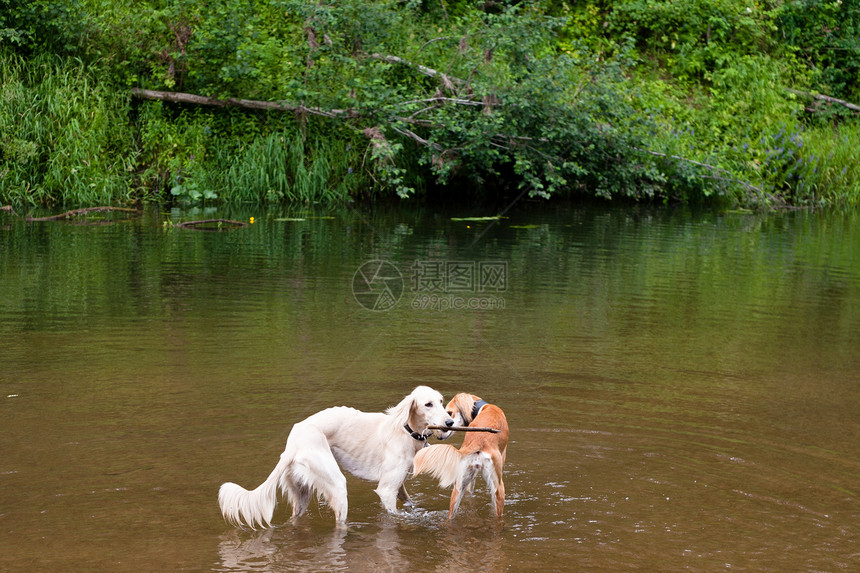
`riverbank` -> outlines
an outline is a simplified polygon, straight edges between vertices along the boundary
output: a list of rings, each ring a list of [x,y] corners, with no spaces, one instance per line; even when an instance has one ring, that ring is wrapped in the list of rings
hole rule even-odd
[[[94,2],[54,2],[55,11],[37,11],[38,0],[0,14],[0,102],[0,204],[64,208],[171,201],[177,204],[269,203],[330,204],[397,198],[420,202],[438,195],[508,195],[582,197],[655,203],[721,204],[731,208],[852,207],[860,204],[860,105],[860,84],[852,72],[860,62],[860,45],[850,31],[860,20],[860,10],[833,5],[826,10],[802,10],[794,4],[747,8],[741,2],[655,3],[645,18],[635,0],[612,4],[545,2],[525,7],[449,5],[445,10],[413,3],[345,2],[333,7],[290,0],[267,8],[223,3],[205,13],[179,1],[157,8],[101,10]]]

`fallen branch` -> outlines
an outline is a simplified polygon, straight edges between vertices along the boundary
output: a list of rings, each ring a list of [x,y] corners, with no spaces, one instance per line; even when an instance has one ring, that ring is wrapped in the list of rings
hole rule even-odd
[[[140,214],[140,211],[136,209],[125,208],[106,206],[102,206],[98,207],[94,207],[71,210],[57,215],[42,217],[35,217],[27,216],[26,221],[34,222],[66,219],[95,212],[108,212],[112,211],[117,212],[123,212]]]
[[[237,107],[247,109],[270,111],[282,111],[308,114],[331,118],[346,116],[351,117],[357,113],[353,110],[347,109],[325,109],[318,107],[310,107],[300,104],[296,104],[284,101],[268,101],[233,98],[220,99],[212,97],[180,92],[171,92],[139,88],[135,87],[131,91],[132,95],[138,98],[213,107]],[[371,58],[391,63],[412,67],[427,76],[440,79],[444,87],[450,91],[454,91],[454,86],[462,86],[466,84],[465,80],[447,75],[436,70],[420,64],[415,64],[398,56],[377,54],[370,55]],[[436,99],[446,99],[460,105],[484,105],[473,101],[456,98],[432,98]]]
[[[850,102],[821,94],[815,94],[789,88],[785,88],[791,93],[821,101],[841,105],[855,112],[860,112],[860,105],[854,104]]]
[[[414,63],[397,56],[374,53],[369,57],[390,63],[394,63],[414,68],[423,74],[433,78],[439,78],[445,88],[452,92],[455,84],[459,86],[465,85],[466,81],[456,77],[450,76],[436,70],[423,65]]]
[[[137,88],[131,88],[132,95],[142,99],[158,100],[174,103],[181,103],[217,107],[238,107],[246,109],[303,113],[331,118],[343,116],[349,116],[354,112],[350,110],[332,109],[327,110],[320,108],[294,104],[282,101],[275,102],[232,98],[222,99],[181,92],[170,92]]]
[[[680,156],[663,153],[649,150],[637,149],[639,151],[652,155],[665,158],[669,158],[682,161],[708,169],[715,172],[729,174],[729,171],[712,165],[700,162]],[[710,177],[710,178],[737,183],[740,184],[748,189],[762,192],[762,189],[751,184],[749,182],[731,177]]]
[[[427,147],[431,147],[437,151],[442,151],[444,148],[437,143],[429,141],[421,137],[412,131],[407,129],[402,129],[395,126],[391,126],[393,130],[403,136],[414,140],[423,146]]]
[[[459,105],[476,106],[483,106],[487,105],[485,102],[459,98],[453,98],[439,96],[430,98],[412,100],[398,103],[393,105],[398,106],[408,105],[418,103],[443,102],[455,103]]]
[[[439,430],[452,431],[475,432],[483,432],[498,433],[501,431],[499,429],[486,427],[472,427],[450,426],[452,427],[437,425],[429,425],[427,429]]]
[[[707,168],[711,170],[725,173],[729,173],[727,170],[708,164],[700,162],[680,156],[650,150],[636,149],[655,156],[674,159],[690,163],[699,166]]]
[[[233,227],[244,227],[249,226],[247,222],[225,219],[207,219],[205,220],[198,220],[182,222],[175,224],[174,227],[183,228],[194,230],[201,230],[214,231],[221,230],[222,225],[227,225]],[[218,228],[198,228],[202,225],[217,224],[218,224]]]

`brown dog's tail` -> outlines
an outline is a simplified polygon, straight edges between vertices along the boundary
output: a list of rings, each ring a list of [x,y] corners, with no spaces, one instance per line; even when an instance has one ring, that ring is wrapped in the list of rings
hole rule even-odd
[[[463,456],[453,445],[442,444],[429,446],[419,450],[414,459],[413,474],[429,473],[439,480],[440,487],[447,488],[454,484],[460,472],[460,466]]]

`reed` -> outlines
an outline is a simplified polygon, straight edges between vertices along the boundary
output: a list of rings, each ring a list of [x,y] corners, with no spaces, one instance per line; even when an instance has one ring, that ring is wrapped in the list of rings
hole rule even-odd
[[[803,135],[803,152],[798,169],[800,173],[794,191],[797,203],[818,206],[822,205],[855,207],[860,205],[860,124],[856,120],[845,122],[837,126],[824,126],[807,129]]]
[[[355,157],[348,142],[337,139],[317,137],[306,139],[301,132],[286,130],[256,137],[250,145],[241,150],[216,149],[213,164],[201,173],[203,186],[220,189],[219,197],[226,201],[284,201],[327,204],[343,201],[356,194],[363,183],[362,178],[351,166],[358,163],[361,159]]]
[[[98,81],[99,71],[97,64],[87,64],[79,60],[39,55],[27,61],[7,51],[0,60],[0,140],[0,202],[23,204],[75,204],[79,205],[121,202],[129,198],[129,185],[135,159],[128,112],[128,98],[104,82]]]

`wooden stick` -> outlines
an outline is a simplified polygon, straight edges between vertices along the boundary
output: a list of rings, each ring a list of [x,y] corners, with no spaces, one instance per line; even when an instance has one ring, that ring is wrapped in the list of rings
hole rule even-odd
[[[57,215],[42,217],[35,217],[27,216],[26,220],[30,222],[52,221],[55,220],[67,219],[76,216],[97,212],[106,212],[110,211],[140,214],[140,210],[134,209],[106,206],[99,207],[92,207],[72,210]]]
[[[486,427],[472,427],[450,426],[452,427],[437,425],[431,425],[427,428],[429,429],[451,431],[476,432],[483,432],[498,433],[501,431],[498,429]]]
[[[218,230],[222,224],[229,227],[244,227],[249,226],[247,222],[225,219],[207,219],[205,220],[198,220],[182,222],[175,224],[174,227],[198,230]],[[200,225],[213,224],[218,222],[219,226],[218,228],[207,228],[201,229],[197,227]]]

